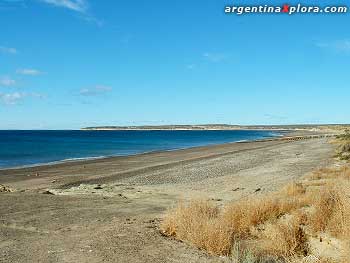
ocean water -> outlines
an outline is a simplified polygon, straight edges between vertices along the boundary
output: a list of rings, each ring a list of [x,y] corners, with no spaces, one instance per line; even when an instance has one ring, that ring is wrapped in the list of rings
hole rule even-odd
[[[36,165],[56,162],[92,158],[99,158],[111,156],[117,156],[130,155],[154,151],[174,150],[177,149],[218,144],[247,140],[247,141],[272,137],[281,135],[271,131],[243,131],[239,130],[213,131],[81,131],[77,130],[71,131],[28,131],[0,130],[0,169],[7,168]]]

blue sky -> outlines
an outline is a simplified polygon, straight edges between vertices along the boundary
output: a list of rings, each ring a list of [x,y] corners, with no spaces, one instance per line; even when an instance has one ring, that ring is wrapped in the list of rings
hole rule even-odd
[[[350,123],[349,90],[350,43],[349,14],[248,15],[241,16],[224,14],[225,4],[238,4],[239,1],[201,0],[154,1],[70,0],[0,0],[0,129],[74,129],[86,126],[109,125],[177,124],[206,123],[257,124],[332,123]],[[323,5],[332,4],[347,4],[343,1],[323,1]],[[285,4],[286,1],[264,1],[270,4]],[[258,3],[252,0],[239,2],[247,4]],[[292,4],[298,1],[287,1]]]

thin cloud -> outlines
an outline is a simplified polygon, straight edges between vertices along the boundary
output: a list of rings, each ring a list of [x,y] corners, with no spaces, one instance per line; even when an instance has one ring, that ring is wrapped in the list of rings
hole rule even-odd
[[[203,54],[203,57],[207,60],[211,62],[220,62],[226,59],[227,59],[227,55],[219,53],[211,53],[207,52]]]
[[[44,73],[36,69],[32,69],[26,68],[28,69],[17,69],[16,72],[17,74],[26,75],[35,76],[43,74]]]
[[[0,102],[6,105],[13,105],[17,104],[25,98],[28,97],[38,98],[41,99],[45,98],[45,96],[41,94],[35,93],[13,92],[15,93],[0,93]]]
[[[8,77],[0,77],[0,86],[7,86],[5,87],[14,86],[16,83],[16,81]]]
[[[345,53],[350,53],[350,39],[342,39],[344,40],[339,40],[328,42],[320,42],[316,43],[316,46],[320,48],[329,49],[333,50],[334,51]]]
[[[7,105],[12,105],[17,104],[17,102],[24,98],[26,95],[25,93],[17,92],[13,93],[4,93],[6,94],[0,93],[0,98],[1,102]]]
[[[12,47],[10,47],[0,46],[0,52],[6,54],[15,54],[19,53],[16,51],[18,50]]]
[[[102,27],[104,25],[104,21],[97,18],[89,12],[89,4],[87,0],[37,0],[39,1],[57,7],[65,8],[79,13],[81,14],[80,18],[89,23],[91,23],[97,25],[98,27]]]
[[[104,94],[108,92],[112,91],[112,87],[108,86],[98,85],[92,88],[85,88],[80,90],[80,95],[85,96],[96,96]]]
[[[66,8],[77,12],[84,13],[86,12],[88,8],[88,4],[87,1],[83,0],[39,0],[42,2],[58,7]]]

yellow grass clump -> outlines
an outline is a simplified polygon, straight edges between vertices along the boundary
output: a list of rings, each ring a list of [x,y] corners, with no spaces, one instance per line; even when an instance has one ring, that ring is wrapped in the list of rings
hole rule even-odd
[[[294,209],[300,207],[300,203],[298,199],[292,198],[281,198],[281,195],[276,195],[278,194],[260,198],[259,199],[255,198],[247,199],[240,202],[230,204],[225,208],[223,213],[221,217],[223,224],[227,225],[234,236],[239,237],[248,237],[252,228],[257,226],[269,220],[279,219],[278,218]]]
[[[345,237],[350,238],[350,199],[349,195],[350,191],[349,182],[344,180],[340,180],[342,185],[332,186],[328,186],[320,191],[318,200],[316,200],[314,205],[315,211],[310,217],[309,223],[312,228],[313,232],[324,232],[326,231],[332,234],[336,237]]]
[[[296,216],[280,222],[267,224],[261,234],[262,235],[259,240],[261,249],[262,249],[264,254],[274,255],[285,259],[292,258],[296,256],[305,256],[308,254],[309,250],[306,233],[302,226],[302,216]]]
[[[181,202],[166,214],[161,225],[161,230],[163,234],[186,242],[206,251],[211,254],[229,256],[237,262],[306,262],[312,256],[309,242],[309,238],[314,237],[321,233],[327,233],[335,238],[350,240],[350,169],[346,164],[345,167],[321,169],[299,182],[294,182],[286,186],[280,191],[263,196],[247,198],[227,205],[221,209],[207,201],[192,201],[188,203]],[[314,257],[318,260],[313,262],[338,262],[331,258]],[[350,245],[341,252],[350,255]]]
[[[229,254],[231,247],[231,236],[226,227],[219,224],[218,218],[219,210],[209,202],[205,201],[193,201],[186,205],[182,202],[166,216],[164,222],[163,220],[162,229],[163,233],[168,236],[172,236],[180,240],[183,240],[193,244],[197,247],[205,250],[212,254],[225,255]]]

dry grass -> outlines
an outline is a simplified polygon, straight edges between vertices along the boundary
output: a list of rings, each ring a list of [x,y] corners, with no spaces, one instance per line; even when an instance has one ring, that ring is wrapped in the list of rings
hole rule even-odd
[[[350,158],[350,130],[348,130],[343,134],[338,136],[337,139],[338,144],[339,144],[337,152],[337,156],[342,160],[349,160]]]
[[[324,189],[318,193],[318,200],[315,200],[315,205],[313,206],[317,209],[316,210],[312,215],[309,220],[309,223],[312,228],[315,232],[321,232],[325,231],[328,224],[336,209],[337,204],[339,204],[340,198],[339,192],[337,191],[332,187],[326,187],[328,188]]]
[[[318,200],[315,201],[315,212],[311,215],[309,220],[309,224],[314,232],[328,232],[337,237],[341,237],[350,238],[350,203],[349,192],[350,194],[349,182],[344,180],[340,180],[341,184],[336,186],[332,185],[328,186],[319,193]]]
[[[299,185],[295,185],[288,187],[288,192],[281,194],[275,194],[259,199],[248,199],[228,205],[221,213],[218,208],[206,201],[193,201],[186,205],[182,202],[175,208],[170,211],[164,219],[161,226],[163,234],[185,241],[211,254],[222,255],[232,255],[232,249],[235,243],[243,240],[247,240],[256,234],[256,227],[268,221],[274,222],[286,214],[305,205],[294,195],[302,195],[305,193]],[[287,250],[291,250],[296,252],[305,245],[294,245],[290,243],[302,240],[297,237],[298,232],[301,228],[296,227],[296,224],[289,224],[285,225],[281,223],[276,225],[275,231],[276,235],[290,231],[295,232],[293,236],[294,240],[288,240],[284,243],[279,243],[284,247],[275,251],[285,251],[280,256],[285,255]],[[273,250],[265,248],[267,253],[273,252]],[[268,240],[267,235],[264,239]]]
[[[162,226],[162,230],[165,235],[174,237],[180,240],[186,241],[201,249],[203,249],[212,254],[224,255],[228,255],[231,249],[231,236],[226,226],[220,225],[218,219],[218,208],[214,206],[209,202],[205,201],[194,201],[186,205],[182,202],[174,209],[169,213],[163,222]]]
[[[301,217],[292,217],[292,218],[282,221],[276,223],[266,224],[264,231],[261,232],[260,243],[260,249],[264,254],[273,255],[286,259],[291,258],[298,256],[306,256],[309,251],[306,234],[303,228],[301,223],[304,219]]]
[[[169,211],[165,217],[161,227],[163,234],[189,243],[212,254],[230,256],[236,262],[307,262],[311,255],[308,239],[320,233],[327,233],[335,238],[350,240],[350,169],[347,165],[340,168],[333,168],[321,169],[299,182],[294,182],[288,185],[280,191],[263,197],[246,199],[226,205],[222,210],[206,201],[193,201],[187,204],[182,202],[175,208]],[[316,262],[339,262],[329,258],[318,258]],[[350,246],[341,252],[350,255]]]
[[[234,236],[242,238],[249,237],[251,228],[257,226],[269,220],[275,220],[279,218],[283,215],[301,206],[299,199],[293,198],[281,198],[281,196],[276,194],[258,199],[249,199],[241,201],[242,202],[233,203],[227,206],[222,215],[222,219],[223,224],[227,225]]]
[[[287,185],[282,191],[282,194],[284,191],[284,194],[290,197],[292,197],[304,194],[306,193],[306,188],[302,183],[294,182],[292,183]]]

